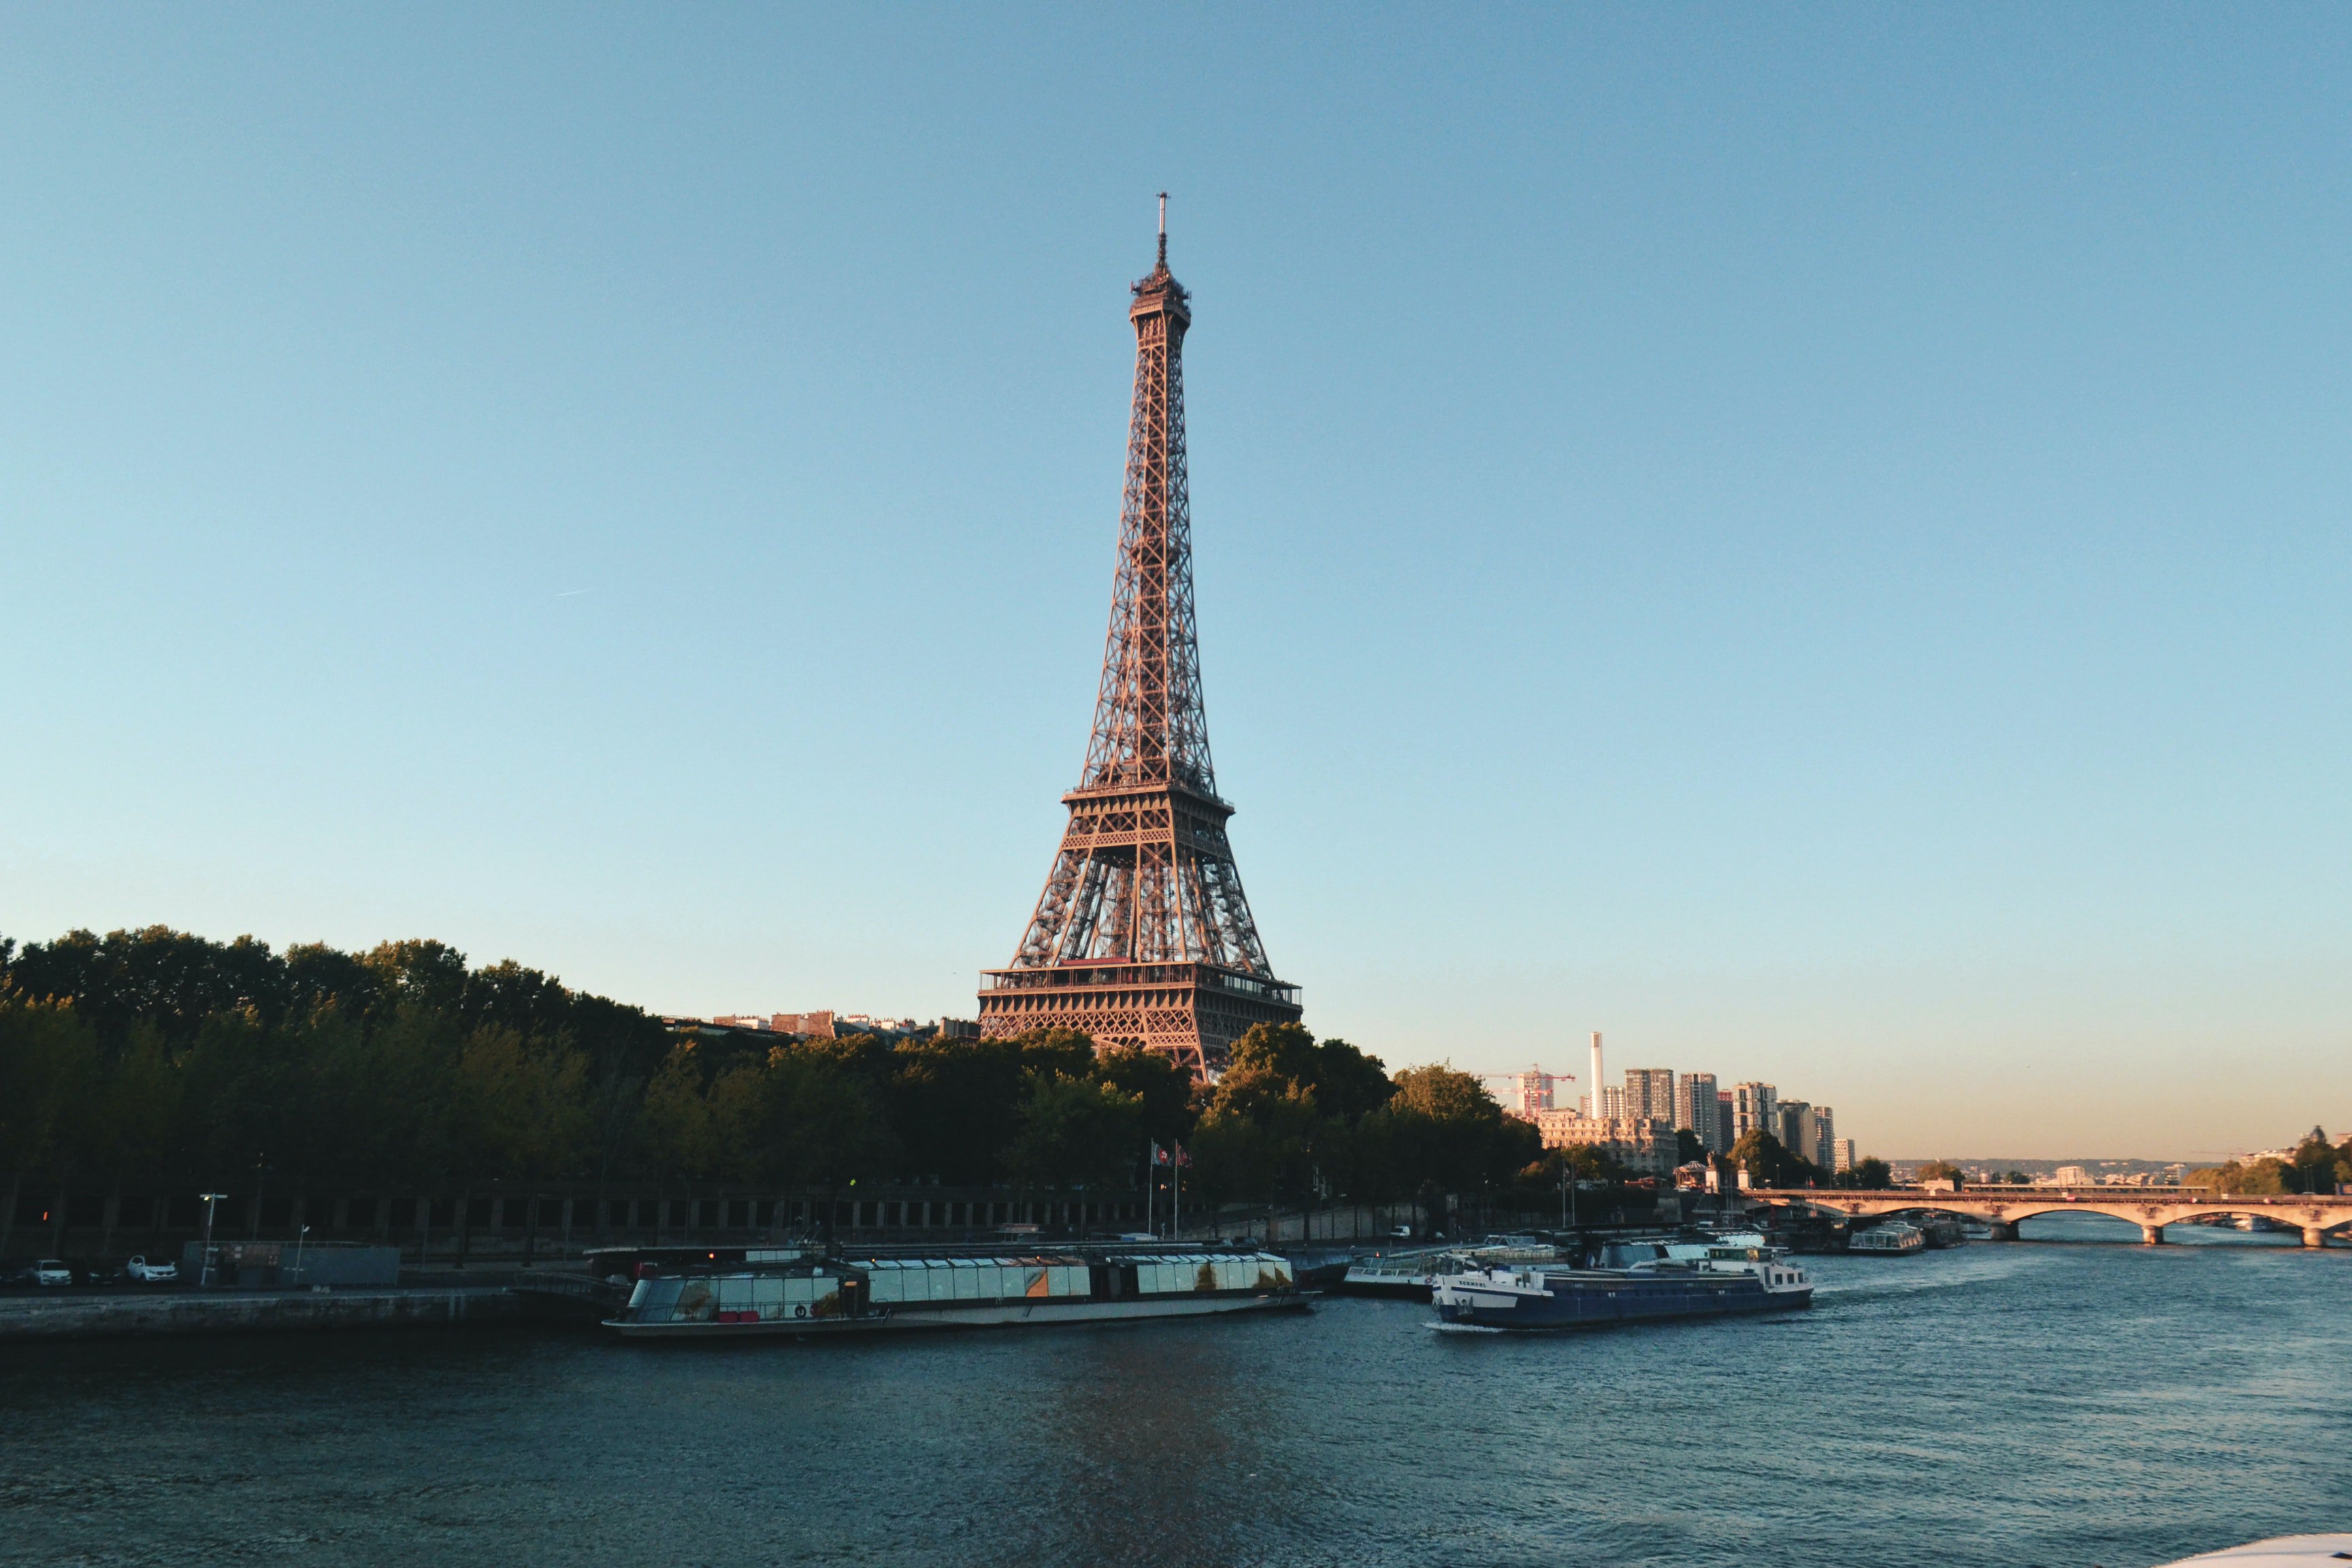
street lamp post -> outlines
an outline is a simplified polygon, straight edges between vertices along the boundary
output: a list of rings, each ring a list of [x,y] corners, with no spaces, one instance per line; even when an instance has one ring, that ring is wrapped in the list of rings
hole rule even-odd
[[[305,1279],[302,1267],[304,1252],[307,1243],[307,1237],[311,1226],[306,1224],[300,1227],[298,1238],[298,1251],[296,1267],[294,1272],[298,1280]]]
[[[205,1238],[200,1267],[199,1288],[209,1288],[212,1282],[215,1266],[215,1257],[212,1239],[216,1203],[227,1195],[220,1193],[205,1193],[198,1195],[206,1205]]]

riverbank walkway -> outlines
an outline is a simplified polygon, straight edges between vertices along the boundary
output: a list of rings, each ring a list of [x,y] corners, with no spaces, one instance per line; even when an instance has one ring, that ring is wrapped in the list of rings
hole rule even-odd
[[[141,1337],[371,1328],[446,1326],[509,1321],[521,1317],[523,1302],[503,1284],[289,1290],[138,1289],[68,1290],[0,1297],[0,1342],[40,1339]]]

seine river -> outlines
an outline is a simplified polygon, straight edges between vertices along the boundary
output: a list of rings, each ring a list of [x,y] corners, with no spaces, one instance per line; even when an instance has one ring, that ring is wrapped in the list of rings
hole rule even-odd
[[[2352,1248],[2315,1253],[2231,1237],[2210,1245],[1984,1245],[1907,1258],[1816,1258],[1817,1306],[1790,1317],[1528,1340],[1433,1334],[1426,1306],[1341,1300],[1276,1320],[825,1346],[625,1346],[579,1334],[494,1330],[7,1350],[0,1372],[0,1561],[49,1563],[1151,1564],[1759,1565],[2132,1568],[2272,1533],[2352,1529]]]

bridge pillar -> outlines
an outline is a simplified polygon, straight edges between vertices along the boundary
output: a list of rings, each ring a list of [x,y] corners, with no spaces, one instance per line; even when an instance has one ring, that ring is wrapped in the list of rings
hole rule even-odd
[[[1990,1225],[1990,1239],[1997,1242],[2011,1242],[2019,1240],[2019,1229],[2016,1222],[1991,1221]]]
[[[2305,1226],[2302,1231],[2303,1245],[2307,1247],[2324,1247],[2326,1244],[2325,1230],[2316,1226]]]
[[[2164,1227],[2160,1225],[2142,1225],[2143,1245],[2153,1246],[2165,1244]]]

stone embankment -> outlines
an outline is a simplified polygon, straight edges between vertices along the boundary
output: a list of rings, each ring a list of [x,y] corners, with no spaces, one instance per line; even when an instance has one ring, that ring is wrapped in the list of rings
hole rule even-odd
[[[520,1300],[502,1287],[468,1286],[407,1289],[394,1288],[323,1291],[115,1291],[0,1298],[0,1342],[60,1338],[137,1337],[408,1327],[455,1326],[518,1321],[523,1314]]]

